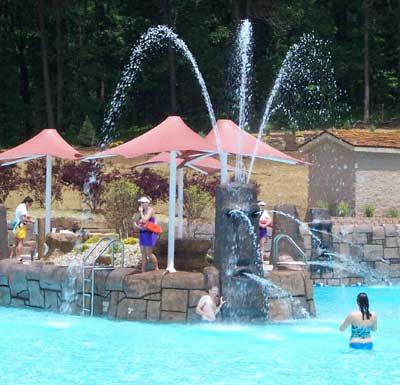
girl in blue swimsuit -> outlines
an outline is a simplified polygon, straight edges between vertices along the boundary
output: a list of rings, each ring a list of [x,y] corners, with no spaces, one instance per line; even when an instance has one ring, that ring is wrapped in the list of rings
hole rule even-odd
[[[357,297],[357,302],[359,309],[358,311],[354,311],[348,314],[346,318],[341,325],[339,330],[344,331],[350,324],[351,326],[350,347],[356,349],[372,349],[373,345],[371,335],[371,331],[377,331],[377,317],[375,313],[369,311],[369,300],[366,293],[359,293]]]

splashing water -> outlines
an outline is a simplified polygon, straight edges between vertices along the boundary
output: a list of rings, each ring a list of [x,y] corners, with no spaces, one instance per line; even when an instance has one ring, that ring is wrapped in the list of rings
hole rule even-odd
[[[248,277],[256,282],[262,287],[265,298],[266,304],[266,308],[269,309],[269,300],[273,298],[276,299],[283,299],[287,297],[288,301],[287,305],[295,309],[300,318],[309,318],[310,316],[309,312],[305,309],[297,298],[293,297],[290,293],[274,283],[270,279],[260,277],[254,274],[248,273],[243,273]]]
[[[245,130],[248,124],[249,105],[251,100],[251,96],[250,77],[252,65],[252,38],[253,33],[252,26],[249,20],[244,20],[240,25],[237,39],[235,43],[233,70],[240,68],[240,76],[235,77],[235,79],[239,80],[239,84],[235,84],[234,88],[236,92],[235,98],[238,104],[239,113],[238,116],[238,124],[241,129]],[[245,178],[243,160],[243,156],[241,155],[242,141],[242,131],[239,132],[237,139],[237,151],[235,167],[235,182],[244,182]]]
[[[299,43],[292,45],[286,55],[275,81],[271,92],[267,100],[265,109],[262,117],[257,136],[257,142],[254,149],[248,172],[247,183],[249,183],[253,168],[259,141],[273,112],[279,111],[288,118],[292,128],[299,126],[300,117],[309,125],[315,125],[319,121],[320,125],[335,124],[339,122],[342,112],[349,112],[349,106],[339,103],[339,97],[343,95],[336,82],[331,56],[325,41],[318,39],[312,34],[304,34]],[[273,104],[278,99],[281,103]]]
[[[146,54],[152,50],[163,47],[170,42],[175,47],[177,51],[181,52],[190,63],[201,88],[202,93],[208,112],[211,125],[214,129],[218,151],[221,152],[221,143],[216,124],[216,120],[214,111],[205,82],[194,57],[184,41],[177,36],[171,29],[164,25],[160,25],[149,29],[140,37],[138,42],[132,49],[128,64],[126,65],[111,102],[109,110],[105,118],[101,131],[105,142],[110,142],[115,129],[115,122],[121,112],[121,108],[125,100],[127,91],[136,79]]]
[[[254,250],[256,250],[257,258],[256,264],[258,267],[262,267],[262,258],[260,245],[259,240],[253,225],[248,216],[241,210],[235,209],[233,209],[229,211],[229,213],[232,217],[237,218],[244,222],[247,228],[249,236],[250,236]]]
[[[66,277],[62,285],[62,295],[60,309],[60,313],[67,314],[71,314],[73,309],[73,305],[76,301],[77,297],[77,289],[76,287],[77,279],[80,273],[80,265],[79,261],[75,260],[70,263],[67,268]]]
[[[331,237],[332,239],[349,245],[351,249],[356,250],[362,255],[365,253],[361,246],[345,240],[341,237],[323,230],[314,229],[310,229],[305,222],[303,222],[297,218],[287,213],[277,210],[269,210],[269,212],[282,216],[294,221],[303,228],[307,228],[312,241],[314,242],[314,246],[324,252],[324,255],[331,259],[328,261],[312,261],[308,260],[307,265],[314,266],[326,267],[343,271],[354,274],[354,277],[362,277],[368,282],[384,282],[390,285],[390,279],[388,274],[378,272],[374,269],[368,266],[365,262],[361,262],[354,260],[352,255],[346,255],[326,250],[322,246],[321,239],[314,234],[319,233]],[[386,263],[388,262],[382,258],[382,262]]]

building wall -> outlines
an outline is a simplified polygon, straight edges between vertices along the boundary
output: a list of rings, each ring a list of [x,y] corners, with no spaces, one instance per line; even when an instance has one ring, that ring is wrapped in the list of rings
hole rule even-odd
[[[357,214],[364,215],[366,204],[373,204],[376,208],[375,215],[387,215],[390,208],[395,208],[400,211],[400,194],[398,190],[400,183],[400,156],[395,154],[371,153],[358,153],[357,160],[355,187],[356,195],[356,210]]]
[[[355,154],[350,150],[329,140],[324,140],[315,146],[309,153],[309,161],[313,164],[310,166],[308,186],[308,207],[315,207],[318,201],[322,200],[327,201],[332,212],[336,210],[337,204],[341,201],[345,201],[349,203],[351,209],[355,209],[355,192],[354,188],[355,176],[354,170],[355,158]]]

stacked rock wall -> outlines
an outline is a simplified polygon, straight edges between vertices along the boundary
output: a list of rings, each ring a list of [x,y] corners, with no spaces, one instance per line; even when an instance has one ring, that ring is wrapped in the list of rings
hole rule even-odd
[[[125,268],[120,268],[113,270],[96,271],[95,280],[94,314],[113,318],[137,320],[153,320],[182,321],[199,319],[194,310],[200,298],[210,286],[218,284],[219,279],[217,270],[212,267],[206,267],[202,273],[179,272],[172,274],[163,274],[164,272],[151,272],[140,274],[133,274],[135,269]],[[0,262],[0,305],[7,306],[37,308],[52,311],[60,311],[65,310],[73,314],[80,314],[82,306],[82,280],[80,271],[72,272],[65,267],[41,264],[23,265],[4,260]],[[77,277],[71,287],[71,280],[73,276]],[[70,289],[74,289],[71,296]]]
[[[314,271],[311,276],[314,281],[331,285],[349,285],[364,281],[369,272],[372,274],[372,278],[381,278],[389,280],[393,283],[400,283],[400,224],[384,224],[378,225],[358,224],[356,225],[334,225],[332,229],[333,252],[338,254],[338,258],[333,260],[342,266],[346,265],[350,268],[347,271],[341,268],[333,269],[321,269],[321,272]],[[307,256],[311,258],[311,237],[306,225],[301,230]],[[367,267],[363,272],[363,266]],[[344,262],[340,263],[341,258]]]
[[[271,295],[268,302],[269,308],[269,320],[284,320],[296,318],[303,318],[316,315],[316,311],[313,296],[313,281],[310,279],[309,274],[303,271],[284,271],[274,270],[268,273],[268,278],[273,283],[288,293],[288,296],[278,292],[276,296]]]
[[[219,272],[213,267],[207,267],[201,273],[181,272],[166,275],[163,271],[138,274],[132,268],[120,268],[96,271],[95,278],[94,315],[118,319],[160,321],[184,321],[200,320],[195,310],[200,298],[207,293],[208,288],[219,284]],[[81,314],[82,306],[82,279],[80,269],[37,263],[30,265],[18,264],[5,260],[0,262],[0,306],[32,308],[74,314]],[[312,281],[305,272],[272,271],[267,278],[287,292],[283,297],[281,293],[276,297],[272,296],[269,301],[269,320],[279,320],[294,318],[301,318],[307,315],[315,315]]]

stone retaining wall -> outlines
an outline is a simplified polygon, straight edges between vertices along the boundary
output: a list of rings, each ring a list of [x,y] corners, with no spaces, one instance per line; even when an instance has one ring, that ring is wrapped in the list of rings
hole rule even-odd
[[[349,285],[365,281],[365,275],[357,273],[363,268],[372,269],[372,275],[379,278],[383,278],[389,280],[393,283],[400,283],[400,224],[384,224],[378,225],[360,224],[358,225],[334,225],[332,229],[333,251],[338,254],[342,258],[350,262],[345,263],[351,267],[348,271],[341,269],[326,270],[322,269],[321,272],[313,271],[311,277],[314,281],[330,285]],[[308,229],[305,225],[301,230],[307,255],[309,259],[311,255],[311,238]]]
[[[96,271],[95,280],[94,315],[118,319],[162,321],[189,321],[200,320],[195,310],[201,296],[205,295],[208,288],[215,285],[219,286],[219,272],[213,267],[207,267],[201,272],[179,272],[165,275],[165,271],[142,273],[138,274],[132,268],[117,268],[113,270]],[[82,281],[80,269],[74,271],[66,267],[44,264],[37,262],[31,265],[18,264],[4,259],[0,264],[0,306],[9,306],[42,309],[47,311],[64,312],[81,315],[82,305]],[[304,317],[304,310],[311,315],[316,315],[313,299],[312,282],[305,272],[285,272],[277,271],[270,273],[268,277],[273,282],[289,292],[289,295],[272,297],[269,303],[270,320]]]
[[[269,300],[269,318],[272,320],[283,320],[295,318],[303,318],[316,315],[316,311],[313,296],[313,282],[305,271],[285,271],[273,270],[266,275],[272,282],[290,294],[290,296],[284,296],[280,295],[272,296]]]
[[[205,294],[207,289],[210,285],[218,284],[218,271],[212,267],[206,267],[202,273],[179,272],[172,274],[164,274],[164,271],[133,274],[135,269],[127,268],[120,268],[112,270],[96,271],[95,280],[94,314],[114,318],[138,320],[156,320],[179,321],[193,320],[198,318],[194,311],[201,296]],[[71,297],[68,292],[71,287],[71,272],[65,267],[36,263],[32,265],[18,264],[5,260],[0,262],[0,305],[37,308],[58,312],[62,309],[68,308],[71,314],[80,314],[82,305],[82,285],[81,272],[77,272],[77,278],[73,286],[76,294]]]

